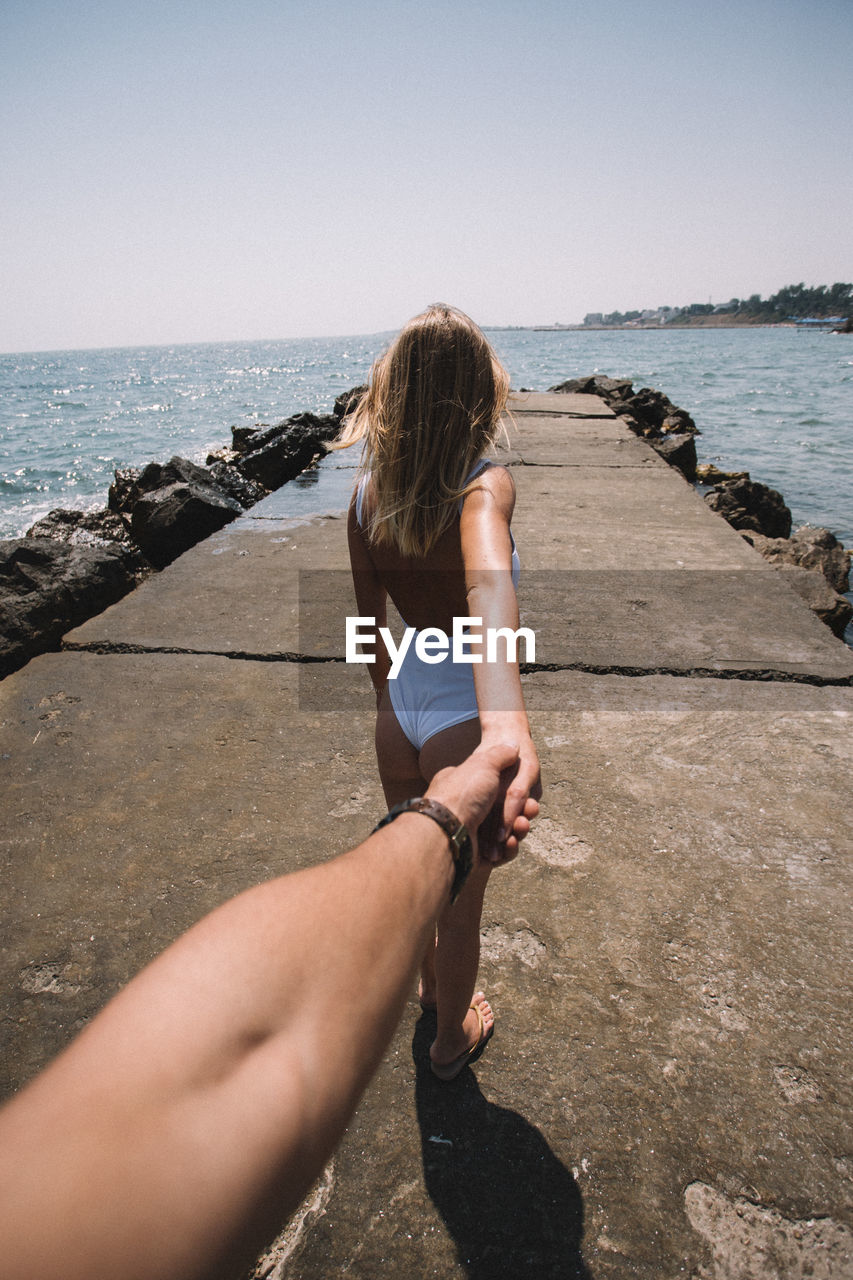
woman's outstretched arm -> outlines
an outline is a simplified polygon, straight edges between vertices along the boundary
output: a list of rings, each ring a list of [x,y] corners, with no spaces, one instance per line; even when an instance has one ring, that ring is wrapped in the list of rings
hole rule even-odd
[[[181,1280],[239,1275],[293,1211],[330,1156],[392,1035],[437,916],[448,900],[453,871],[448,838],[431,818],[412,812],[372,836],[356,849],[317,867],[271,881],[236,897],[201,921],[130,983],[52,1065],[0,1112],[0,1252],[4,1280]],[[462,766],[438,773],[428,791],[475,831],[495,799],[500,772],[518,757],[514,745],[481,746]],[[522,818],[515,831],[522,837],[529,824]]]
[[[504,629],[515,633],[519,627],[518,603],[512,577],[512,543],[509,529],[516,495],[513,482],[508,470],[497,466],[484,472],[477,488],[464,501],[460,527],[469,617],[482,618],[482,635]],[[492,814],[490,838],[483,841],[482,855],[491,861],[501,861],[500,850],[518,817],[523,814],[528,797],[538,800],[541,795],[539,759],[530,732],[521,685],[517,652],[511,653],[500,639],[490,661],[484,645],[478,651],[483,660],[472,667],[484,745],[503,740],[519,743],[519,763],[503,794],[501,813]]]

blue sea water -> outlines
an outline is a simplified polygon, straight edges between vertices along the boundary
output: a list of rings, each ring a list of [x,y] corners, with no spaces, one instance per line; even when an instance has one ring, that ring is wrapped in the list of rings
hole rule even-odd
[[[180,455],[202,463],[208,452],[229,443],[231,425],[276,421],[299,411],[329,412],[337,394],[362,381],[390,334],[359,337],[0,355],[0,538],[18,537],[37,519],[55,507],[93,509],[104,505],[114,469]],[[783,493],[797,523],[824,525],[853,547],[850,474],[853,470],[853,337],[780,328],[650,331],[564,331],[490,330],[489,336],[510,371],[514,387],[544,390],[559,381],[596,372],[633,379],[635,387],[655,386],[692,415],[702,433],[696,441],[700,460],[716,462],[725,469],[742,469]]]

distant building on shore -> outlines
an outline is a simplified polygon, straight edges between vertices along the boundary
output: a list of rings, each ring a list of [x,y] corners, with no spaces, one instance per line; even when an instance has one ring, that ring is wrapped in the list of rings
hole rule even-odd
[[[664,306],[653,309],[637,311],[606,313],[588,313],[584,318],[583,327],[658,327],[668,323],[679,315],[682,309]]]

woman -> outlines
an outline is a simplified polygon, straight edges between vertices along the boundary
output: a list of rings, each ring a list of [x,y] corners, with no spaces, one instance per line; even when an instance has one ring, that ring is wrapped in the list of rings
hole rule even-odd
[[[483,459],[498,433],[510,380],[479,328],[459,310],[437,304],[409,322],[373,368],[368,389],[342,434],[341,445],[365,441],[361,475],[348,512],[348,541],[359,615],[374,618],[376,630],[386,625],[389,596],[407,626],[452,634],[454,618],[480,618],[475,632],[519,627],[516,594],[518,559],[510,527],[516,493],[510,472]],[[389,651],[380,639],[370,671],[377,698],[376,749],[380,776],[389,807],[424,792],[437,770],[462,762],[479,743],[515,742],[520,762],[494,815],[491,837],[481,834],[480,858],[457,901],[438,920],[436,941],[423,958],[419,995],[423,1008],[437,1011],[437,1034],[430,1050],[432,1070],[441,1079],[453,1079],[491,1037],[494,1015],[482,991],[473,994],[479,961],[479,932],[484,892],[493,866],[514,856],[538,809],[539,765],[524,706],[517,662],[498,645],[502,660],[467,662],[425,662],[412,642],[394,679]]]

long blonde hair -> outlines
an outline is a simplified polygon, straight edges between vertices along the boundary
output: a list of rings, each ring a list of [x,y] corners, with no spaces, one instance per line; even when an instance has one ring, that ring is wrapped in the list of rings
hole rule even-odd
[[[404,556],[423,557],[454,519],[459,500],[476,482],[465,483],[473,466],[497,438],[509,389],[509,377],[479,327],[462,311],[437,303],[410,321],[372,368],[368,388],[338,439],[339,447],[365,440],[362,470],[371,476],[373,504],[366,531],[370,542],[392,543]]]

